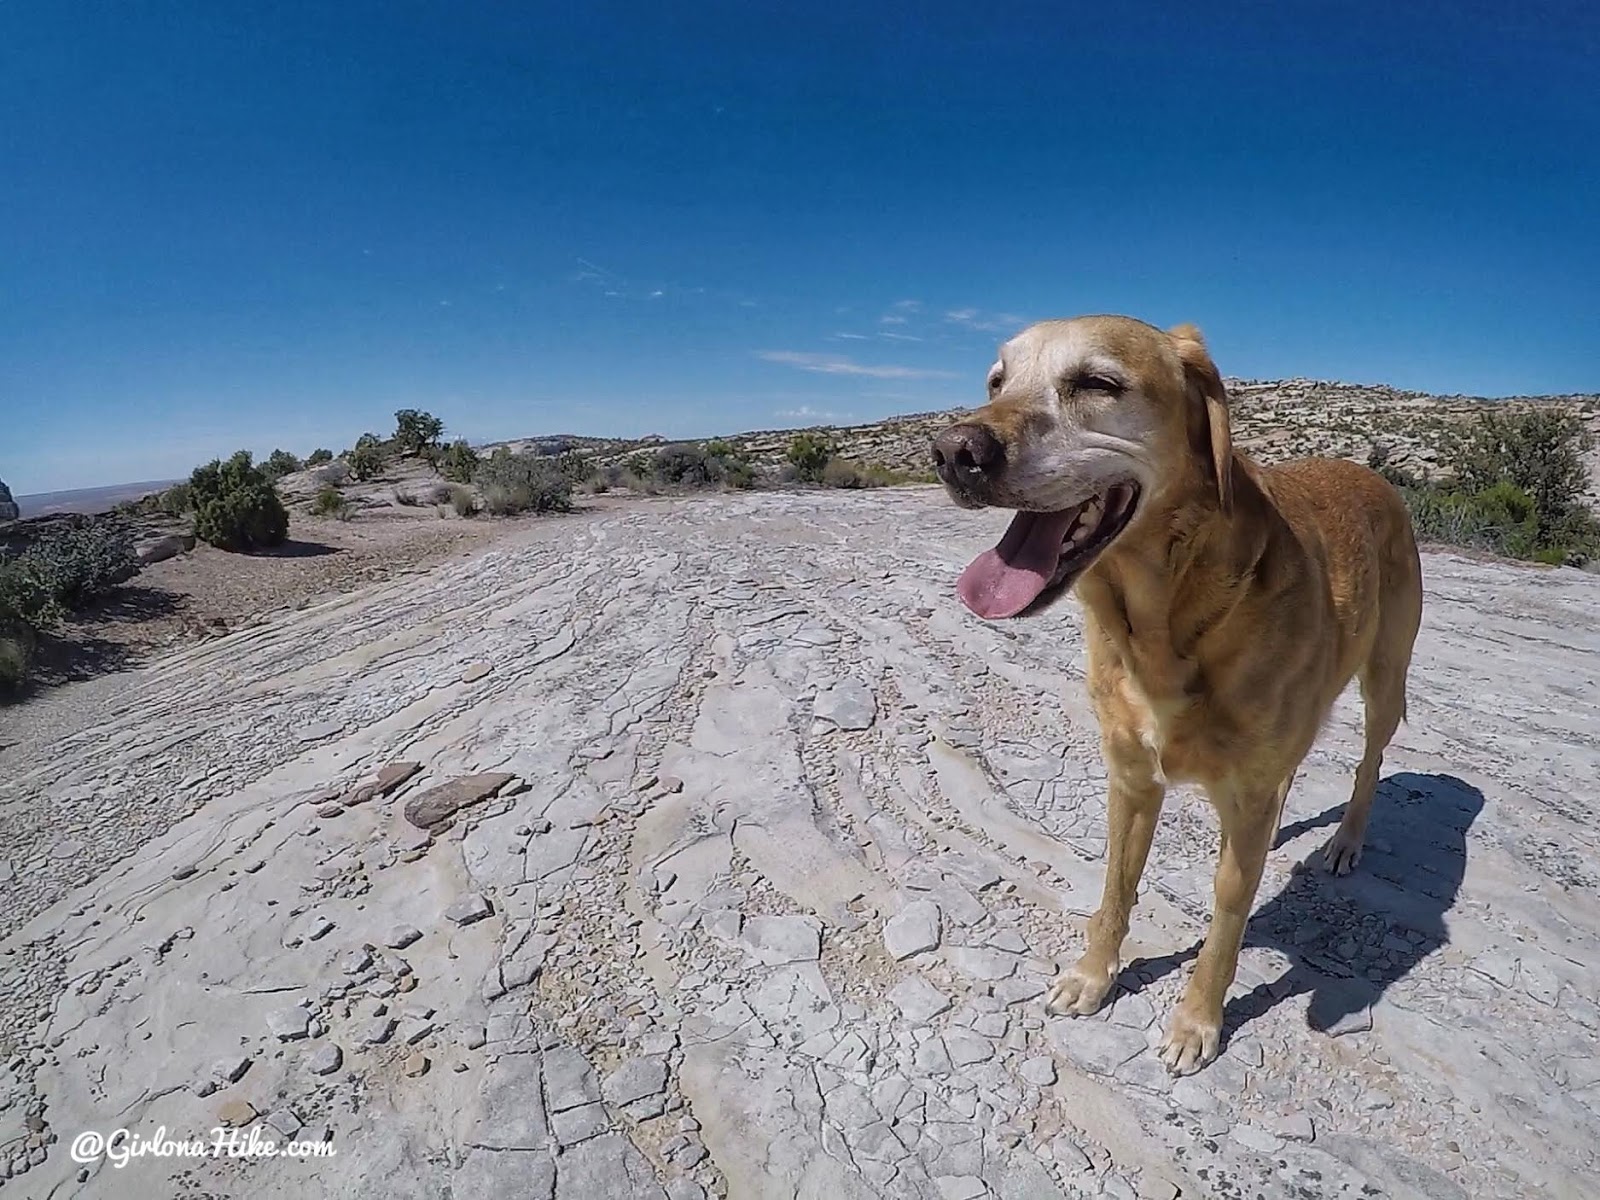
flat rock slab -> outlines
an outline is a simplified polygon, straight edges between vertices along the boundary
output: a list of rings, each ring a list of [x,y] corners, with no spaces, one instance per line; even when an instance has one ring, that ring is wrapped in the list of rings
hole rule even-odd
[[[907,906],[886,923],[883,936],[886,949],[895,960],[902,960],[939,947],[941,935],[940,914],[937,904],[926,901],[920,901]]]
[[[606,1078],[601,1091],[605,1099],[615,1105],[626,1105],[635,1101],[660,1094],[666,1087],[668,1069],[667,1060],[662,1056],[646,1056],[626,1061]]]
[[[861,681],[852,679],[840,683],[818,694],[813,707],[814,716],[832,723],[844,731],[861,731],[871,728],[876,716],[876,700],[872,689]]]
[[[470,893],[451,904],[445,911],[446,918],[454,924],[462,926],[471,924],[493,915],[493,907],[487,899],[478,893]]]
[[[432,830],[448,822],[461,810],[491,798],[516,778],[515,774],[492,772],[462,777],[423,791],[406,802],[404,813],[406,820],[421,829]]]
[[[820,955],[821,925],[815,918],[758,916],[744,922],[741,934],[742,940],[757,960],[768,965],[810,961],[815,961]]]
[[[194,645],[137,671],[61,688],[0,717],[0,1027],[0,1171],[5,1196],[347,1197],[358,1200],[824,1197],[828,1200],[1224,1196],[1512,1198],[1590,1194],[1600,1153],[1600,797],[1571,781],[1600,778],[1600,578],[1425,552],[1426,609],[1408,684],[1409,719],[1388,748],[1361,866],[1334,880],[1319,865],[1364,748],[1359,695],[1342,696],[1295,781],[1249,922],[1219,1061],[1174,1082],[1155,1051],[1184,989],[1212,902],[1216,814],[1189,788],[1169,788],[1109,1008],[1088,1018],[1045,1013],[1048,983],[1079,954],[1102,888],[1108,833],[1099,733],[1085,688],[1082,618],[1072,599],[1013,622],[976,621],[953,594],[960,566],[1001,537],[1009,514],[958,510],[934,488],[598,500],[580,514],[508,524],[496,547]],[[190,1137],[226,1123],[258,1136],[330,1142],[337,1154],[316,1160],[73,1162],[78,1130]]]
[[[377,794],[381,796],[389,795],[422,771],[422,764],[417,762],[401,761],[388,764],[380,770],[374,784]]]
[[[277,1040],[286,1042],[307,1037],[312,1017],[310,1012],[300,1006],[274,1010],[268,1017],[268,1026]]]
[[[888,999],[896,1005],[907,1019],[917,1025],[922,1025],[951,1007],[951,1000],[920,975],[913,975],[898,983],[888,994]]]

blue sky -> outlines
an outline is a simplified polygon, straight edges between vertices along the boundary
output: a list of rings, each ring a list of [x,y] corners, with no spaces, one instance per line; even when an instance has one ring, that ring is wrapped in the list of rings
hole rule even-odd
[[[977,403],[995,344],[1027,319],[1105,310],[1202,325],[1225,372],[1254,377],[1309,375],[1489,395],[1600,390],[1600,85],[1600,16],[1591,3],[905,4],[524,4],[8,2],[0,6],[0,473],[19,493],[173,476],[234,447],[342,448],[404,406],[430,409],[472,439],[555,431],[683,436]]]

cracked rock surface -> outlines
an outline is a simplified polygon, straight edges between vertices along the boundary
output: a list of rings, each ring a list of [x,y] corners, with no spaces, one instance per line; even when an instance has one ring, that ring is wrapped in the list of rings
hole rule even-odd
[[[1600,579],[1428,554],[1427,609],[1412,674],[1409,721],[1390,748],[1361,866],[1337,880],[1316,867],[1360,759],[1359,702],[1344,697],[1298,778],[1255,908],[1217,1064],[1174,1082],[1153,1055],[1208,916],[1217,825],[1197,795],[1171,792],[1141,891],[1115,1004],[1092,1019],[1045,1016],[1045,985],[1077,953],[1100,887],[1105,838],[1104,786],[1073,604],[1012,625],[976,622],[953,597],[955,573],[1005,525],[913,489],[645,502],[542,524],[491,550],[202,645],[75,698],[51,744],[0,748],[0,1197],[815,1197],[1505,1197],[1589,1195],[1600,1170],[1600,855]],[[67,1146],[84,1129],[196,1137],[225,1124],[332,1146],[332,1157],[73,1162]]]

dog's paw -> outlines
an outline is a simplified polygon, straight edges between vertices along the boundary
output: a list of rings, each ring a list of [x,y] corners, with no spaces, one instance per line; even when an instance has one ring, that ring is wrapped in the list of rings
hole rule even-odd
[[[1055,979],[1048,994],[1046,1005],[1047,1012],[1057,1015],[1088,1016],[1100,1010],[1114,985],[1119,967],[1114,963],[1103,969],[1080,958],[1078,963]]]
[[[1221,1015],[1197,1017],[1186,1004],[1181,1003],[1174,1012],[1159,1050],[1160,1058],[1172,1075],[1189,1075],[1203,1068],[1216,1059],[1220,1045]]]
[[[1323,858],[1326,869],[1336,876],[1342,876],[1350,873],[1359,862],[1362,854],[1364,838],[1350,835],[1341,827],[1329,840],[1324,850]]]

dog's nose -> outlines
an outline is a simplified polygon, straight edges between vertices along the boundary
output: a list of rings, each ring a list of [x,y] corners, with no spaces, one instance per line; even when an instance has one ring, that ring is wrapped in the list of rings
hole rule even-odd
[[[935,439],[933,447],[933,461],[941,475],[949,473],[966,482],[995,476],[1004,464],[1005,458],[1004,448],[998,439],[983,425],[972,423],[952,425]]]

